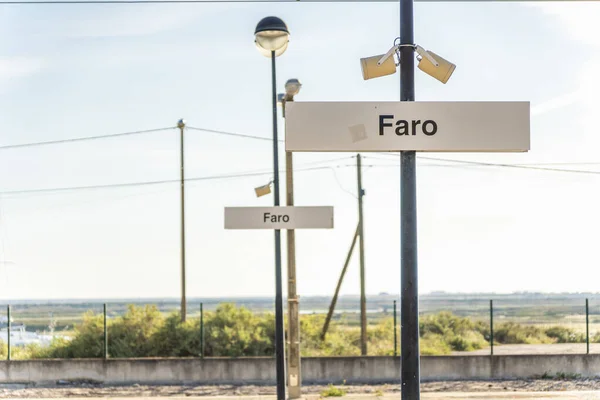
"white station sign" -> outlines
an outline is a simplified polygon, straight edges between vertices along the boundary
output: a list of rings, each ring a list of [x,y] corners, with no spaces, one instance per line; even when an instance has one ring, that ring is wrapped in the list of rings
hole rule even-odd
[[[286,107],[286,151],[300,152],[389,151],[463,152],[527,152],[530,148],[530,102],[287,102]]]
[[[329,229],[333,228],[333,206],[315,206],[311,207],[225,207],[225,229]]]

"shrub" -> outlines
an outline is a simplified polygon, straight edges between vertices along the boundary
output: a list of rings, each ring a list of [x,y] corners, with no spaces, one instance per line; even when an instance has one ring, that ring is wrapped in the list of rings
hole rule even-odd
[[[326,317],[322,315],[308,315],[302,317],[300,320],[301,352],[303,356],[331,356],[354,355],[360,355],[360,328],[354,327],[342,327],[334,321],[331,321],[325,340],[321,340],[321,334],[323,325]],[[393,343],[391,345],[393,349]]]
[[[556,340],[556,343],[581,343],[585,342],[585,334],[575,332],[573,329],[566,327],[559,326],[555,326],[549,328],[545,330],[545,333],[548,337]]]
[[[346,391],[331,384],[329,384],[327,389],[326,389],[321,392],[321,396],[324,397],[341,397],[346,395]]]
[[[110,357],[114,358],[137,357],[146,357],[153,354],[153,344],[152,337],[161,327],[165,322],[156,306],[137,307],[130,305],[127,311],[124,315],[113,320],[108,328],[108,348]]]
[[[386,355],[391,356],[394,352],[394,333],[393,318],[385,318],[376,325],[372,326],[368,326],[367,334],[368,342],[368,353],[371,355]],[[400,334],[399,329],[396,333]]]
[[[244,307],[237,308],[232,304],[221,304],[213,315],[208,318],[205,325],[206,345],[206,356],[228,356],[232,357],[245,356],[270,356],[274,354],[274,319],[272,315],[257,316]]]
[[[483,329],[483,324],[474,322],[468,318],[456,316],[448,312],[443,312],[435,315],[429,315],[421,318],[420,325],[420,334],[424,341],[424,345],[421,353],[430,355],[439,354],[448,354],[452,351],[470,351],[482,348],[487,345],[485,337],[482,333]]]
[[[96,315],[92,312],[88,312],[84,314],[83,323],[76,327],[74,336],[72,340],[68,342],[63,339],[55,339],[52,344],[48,353],[43,358],[94,358],[101,357],[103,353],[103,315]]]
[[[199,320],[182,322],[180,313],[176,311],[171,313],[153,334],[150,339],[150,356],[158,357],[163,356],[181,357],[198,356],[200,351]]]
[[[445,341],[442,335],[431,333],[427,333],[420,339],[420,351],[421,355],[446,355],[451,353],[452,349],[449,343]]]
[[[547,344],[552,343],[555,341],[548,337],[539,327],[520,325],[513,322],[508,322],[500,325],[494,332],[494,338],[498,343],[507,344]]]

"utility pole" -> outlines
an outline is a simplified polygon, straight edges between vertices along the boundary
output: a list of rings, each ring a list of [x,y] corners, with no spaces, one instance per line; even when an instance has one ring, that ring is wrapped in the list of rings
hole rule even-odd
[[[301,367],[300,344],[299,299],[298,301],[296,278],[295,233],[294,229],[289,229],[286,236],[287,240],[287,263],[288,285],[288,344],[287,375],[288,393],[289,399],[297,399],[301,398]],[[286,206],[294,206],[293,173],[293,152],[286,152]],[[286,102],[290,102],[294,101],[294,95],[298,93],[302,85],[297,79],[291,79],[286,82],[286,92],[282,97],[282,114],[285,119],[285,110]]]
[[[401,179],[400,184],[401,210],[401,400],[420,400],[420,372],[418,282],[417,220],[416,179],[416,151],[402,151],[401,156]],[[414,68],[414,43],[413,10],[414,0],[400,0],[400,6],[400,69],[400,85],[401,101],[415,101]]]
[[[367,326],[366,305],[365,282],[364,255],[364,240],[363,217],[363,207],[362,198],[365,192],[362,186],[362,167],[360,154],[357,154],[357,173],[358,199],[359,219],[356,231],[335,290],[321,334],[321,340],[325,340],[326,334],[329,327],[344,276],[348,267],[357,239],[359,243],[360,280],[361,292],[360,304],[361,332],[361,355],[367,356]]]
[[[181,215],[181,283],[181,321],[185,323],[187,314],[186,307],[186,255],[185,248],[186,244],[185,237],[185,194],[184,171],[184,140],[185,120],[180,119],[177,125],[180,130],[180,185]]]
[[[360,274],[361,296],[360,300],[361,318],[361,355],[366,356],[367,354],[367,325],[366,304],[365,281],[364,242],[364,232],[363,209],[363,203],[362,199],[364,195],[364,190],[362,186],[362,173],[361,158],[360,154],[357,154],[357,176],[358,194],[359,234],[359,246]]]
[[[339,293],[343,279],[346,273],[359,233],[360,226],[358,224],[349,250],[339,279],[334,293],[322,331],[321,336],[321,340],[325,340],[326,335],[331,319],[333,315]]]
[[[290,399],[296,399],[301,398],[300,347],[299,301],[297,296],[296,277],[295,236],[295,231],[291,229],[287,230],[288,272],[288,338],[289,342],[288,359],[288,395]],[[294,206],[293,187],[293,159],[292,152],[286,152],[286,206]]]

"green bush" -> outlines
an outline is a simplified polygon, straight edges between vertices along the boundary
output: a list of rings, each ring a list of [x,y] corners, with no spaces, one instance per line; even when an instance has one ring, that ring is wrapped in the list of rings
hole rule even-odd
[[[206,344],[206,356],[229,356],[233,357],[244,356],[272,356],[274,352],[274,319],[272,315],[257,316],[244,307],[237,308],[232,304],[222,304],[217,308],[216,313],[209,315],[205,326]]]
[[[585,334],[576,332],[572,329],[567,327],[558,326],[554,326],[545,330],[545,333],[548,337],[556,340],[556,343],[583,343],[586,339]]]
[[[131,305],[123,316],[110,320],[108,326],[109,356],[113,358],[132,357],[144,357],[195,356],[199,355],[200,349],[199,320],[182,323],[179,314],[175,312],[164,318],[155,306],[138,307]],[[244,308],[237,308],[230,304],[221,304],[215,314],[205,313],[205,356],[242,356],[273,355],[273,319],[271,315],[257,316]],[[36,349],[31,353],[34,358],[98,358],[103,356],[104,341],[103,334],[103,316],[89,313],[84,316],[84,322],[75,328],[75,333],[72,341],[57,340],[46,350]]]
[[[126,313],[121,317],[116,318],[108,327],[108,350],[111,358],[142,357],[153,355],[153,344],[152,337],[161,327],[164,323],[164,319],[156,306],[137,307],[130,305]]]
[[[320,340],[323,326],[325,319],[325,315],[308,315],[302,317],[300,320],[301,352],[302,356],[331,356],[354,355],[360,355],[360,328],[341,326],[333,321],[331,321],[327,334],[324,341]],[[393,349],[393,339],[390,344]]]
[[[420,349],[421,355],[446,355],[451,353],[452,349],[449,343],[445,341],[442,335],[431,333],[427,333],[421,337],[420,344]]]
[[[420,334],[423,340],[422,350],[422,354],[434,355],[435,354],[448,354],[452,351],[471,351],[485,347],[487,344],[484,334],[485,330],[482,323],[472,321],[468,318],[456,316],[448,312],[443,312],[438,314],[425,316],[421,318],[420,325]]]
[[[174,357],[183,357],[198,356],[200,351],[199,320],[182,322],[180,313],[175,311],[168,316],[159,326],[150,337],[150,356],[159,357],[166,355]]]
[[[474,342],[471,338],[469,338],[473,336],[470,332],[469,335],[453,335],[446,339],[447,343],[449,344],[453,351],[470,351],[482,348],[482,346],[476,338]]]
[[[373,326],[369,326],[367,331],[368,347],[368,354],[373,355],[386,355],[391,356],[394,352],[394,333],[393,318],[387,318],[382,320],[377,324]],[[399,329],[397,332],[399,337]]]
[[[591,336],[590,337],[590,341],[594,343],[600,343],[600,332],[598,332]]]
[[[83,323],[75,328],[74,338],[68,342],[64,340],[55,340],[50,347],[49,351],[46,358],[93,358],[102,357],[103,353],[103,316],[95,314],[91,312],[84,313]]]
[[[508,322],[503,324],[502,324],[495,330],[494,335],[495,341],[504,344],[547,344],[555,342],[545,334],[543,330],[537,327],[533,326],[520,325],[513,322]]]

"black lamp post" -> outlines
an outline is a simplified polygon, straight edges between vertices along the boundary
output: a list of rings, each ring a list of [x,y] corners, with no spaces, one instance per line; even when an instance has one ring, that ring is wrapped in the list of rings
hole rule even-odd
[[[279,18],[270,16],[263,19],[259,22],[255,30],[255,43],[261,54],[271,58],[272,72],[272,102],[273,138],[274,184],[274,207],[280,206],[279,187],[278,137],[277,128],[277,105],[276,82],[276,57],[284,53],[287,48],[289,40],[289,32],[285,23]],[[286,399],[285,376],[284,327],[283,310],[281,252],[281,230],[275,230],[275,264],[276,286],[275,313],[275,331],[277,394],[277,399],[282,400]]]

